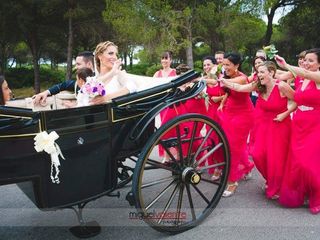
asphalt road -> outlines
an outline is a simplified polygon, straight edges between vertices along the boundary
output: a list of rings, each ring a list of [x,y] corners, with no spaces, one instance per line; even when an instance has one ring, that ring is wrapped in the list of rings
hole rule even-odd
[[[90,239],[100,239],[164,239],[168,238],[173,239],[257,239],[261,240],[282,239],[320,239],[320,215],[311,215],[306,207],[297,209],[285,209],[278,205],[276,201],[266,199],[261,188],[264,183],[258,172],[254,172],[253,179],[241,182],[235,195],[229,198],[223,198],[214,211],[201,225],[180,234],[172,235],[158,232],[154,230],[141,220],[129,218],[129,213],[135,211],[124,198],[130,186],[122,189],[120,198],[103,197],[88,204],[84,212],[87,221],[97,220],[102,227],[101,234]],[[16,185],[0,186],[0,240],[15,239],[48,239],[76,239],[67,229],[77,224],[76,217],[72,210],[68,209],[55,211],[40,211],[33,204],[21,191]]]

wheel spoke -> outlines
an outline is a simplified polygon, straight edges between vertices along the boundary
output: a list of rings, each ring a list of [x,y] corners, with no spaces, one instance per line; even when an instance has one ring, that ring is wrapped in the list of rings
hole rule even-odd
[[[172,187],[174,182],[176,181],[174,179],[170,184],[165,187],[156,197],[156,198],[152,200],[150,204],[146,206],[146,210],[147,210],[155,204],[168,190]]]
[[[221,183],[220,182],[209,179],[203,178],[200,180],[206,182],[219,186]]]
[[[178,183],[175,187],[175,188],[172,193],[163,211],[162,212],[160,219],[158,220],[158,224],[160,224],[161,223],[169,208],[170,207],[173,200],[177,192],[178,188]]]
[[[195,214],[193,202],[190,190],[190,185],[188,184],[187,183],[186,187],[188,198],[191,212],[192,216],[192,220],[195,220],[196,218],[196,214]]]
[[[174,182],[176,180],[172,178],[174,177],[173,176],[169,176],[171,177],[168,177],[156,180],[157,181],[154,181],[141,185],[142,190],[144,188],[145,188],[157,185],[158,184],[160,184],[168,181],[173,179]]]
[[[187,157],[188,161],[187,166],[188,166],[192,163],[190,162],[191,158],[192,146],[195,138],[195,134],[198,126],[198,122],[195,122],[193,127],[191,137],[189,146],[188,151]]]
[[[201,173],[203,173],[206,169],[215,168],[217,167],[226,165],[226,163],[224,162],[220,162],[222,163],[218,163],[211,165],[200,167],[196,168],[199,170],[200,170]]]
[[[207,141],[208,137],[209,137],[213,130],[212,127],[204,138],[199,147],[195,155],[194,154],[194,159],[196,159],[202,149],[202,148]]]
[[[167,148],[167,145],[166,147],[162,140],[159,141],[159,142],[169,156],[174,162],[178,163],[177,159],[176,159],[170,151],[171,150]]]
[[[177,224],[175,225],[179,225],[180,216],[181,212],[182,201],[183,197],[184,187],[185,186],[182,182],[182,184],[180,184],[179,195],[177,207],[177,218],[175,223]]]
[[[176,127],[177,138],[178,144],[178,151],[180,162],[180,166],[183,167],[183,157],[182,146],[181,137],[180,128],[178,124]]]
[[[210,204],[210,202],[206,197],[200,190],[198,187],[192,184],[193,187],[199,194],[206,202],[208,204]]]
[[[175,173],[179,173],[178,171],[166,165],[155,160],[153,160],[149,158],[146,163],[147,164],[151,165],[152,166],[156,167],[156,169],[159,168],[174,172]]]
[[[220,143],[216,145],[216,146],[203,156],[200,160],[195,162],[195,167],[196,167],[202,163],[204,161],[211,155],[219,148],[224,145],[223,144],[221,141]]]

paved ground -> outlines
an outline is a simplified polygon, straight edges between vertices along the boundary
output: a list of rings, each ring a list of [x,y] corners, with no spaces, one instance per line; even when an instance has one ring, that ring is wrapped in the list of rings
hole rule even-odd
[[[320,216],[310,214],[307,208],[291,209],[285,209],[281,207],[274,201],[266,200],[261,189],[263,181],[255,171],[254,178],[246,182],[241,182],[237,192],[233,197],[221,200],[218,206],[210,216],[199,226],[183,233],[170,236],[170,239],[249,239],[269,240],[274,239],[320,239]],[[29,240],[42,239],[77,239],[70,234],[68,228],[77,224],[75,214],[69,209],[52,212],[44,212],[37,209],[33,204],[20,190],[16,185],[0,186],[0,239],[20,239]],[[102,226],[101,234],[91,239],[165,239],[169,236],[154,230],[141,221],[129,219],[129,213],[135,209],[130,207],[125,199],[128,188],[123,188],[120,199],[107,197],[103,197],[89,204],[83,214],[87,220],[97,220]]]

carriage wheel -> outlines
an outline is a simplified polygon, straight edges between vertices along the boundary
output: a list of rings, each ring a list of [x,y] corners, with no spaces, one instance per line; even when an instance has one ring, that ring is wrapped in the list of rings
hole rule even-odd
[[[133,191],[138,212],[137,218],[142,219],[152,227],[159,231],[175,233],[184,231],[198,225],[202,221],[211,213],[218,203],[224,191],[227,181],[229,169],[229,150],[227,141],[224,133],[219,126],[219,125],[206,116],[195,114],[186,114],[175,118],[169,121],[159,128],[150,138],[140,154],[133,176]],[[221,172],[221,177],[217,180],[211,180],[212,173],[217,167]],[[160,144],[166,152],[166,162],[163,161],[163,156],[159,156],[159,148]]]

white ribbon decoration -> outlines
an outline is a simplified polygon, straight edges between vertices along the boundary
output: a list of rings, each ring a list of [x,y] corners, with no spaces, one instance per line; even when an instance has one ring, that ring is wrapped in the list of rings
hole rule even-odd
[[[59,184],[60,182],[58,175],[59,175],[59,168],[60,164],[59,157],[60,156],[64,159],[65,159],[58,144],[54,142],[59,138],[59,135],[54,131],[53,131],[49,134],[45,131],[44,131],[37,134],[34,139],[35,140],[34,147],[37,152],[41,152],[44,151],[51,155],[51,171],[50,176],[53,183]],[[55,176],[53,176],[53,173],[55,169]]]

